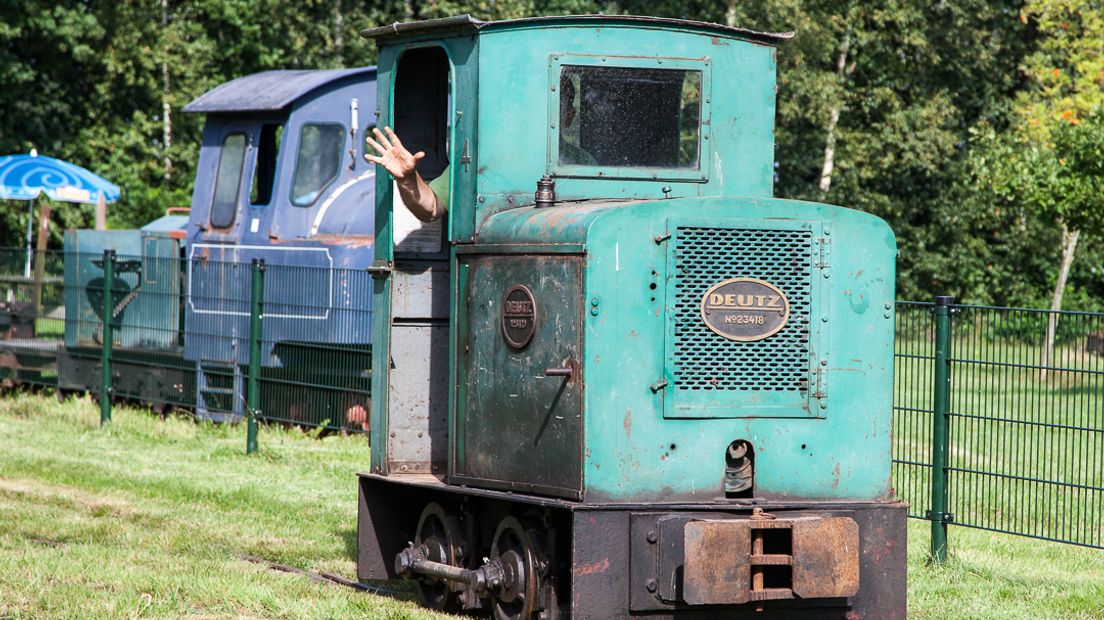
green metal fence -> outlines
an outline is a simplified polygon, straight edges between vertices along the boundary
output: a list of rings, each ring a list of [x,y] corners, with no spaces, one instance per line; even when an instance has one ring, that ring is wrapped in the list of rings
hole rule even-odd
[[[198,411],[217,419],[248,419],[357,432],[367,431],[371,358],[367,340],[371,275],[367,271],[242,263],[204,263],[225,282],[211,292],[188,287],[189,264],[180,256],[106,256],[101,252],[31,252],[21,249],[0,250],[0,385],[50,386],[62,394],[87,391],[101,400],[107,422],[112,401],[145,402],[160,410]],[[956,305],[944,298],[941,303],[897,302],[893,473],[897,493],[910,504],[910,516],[932,521],[934,558],[944,558],[948,525],[972,527],[1104,549],[1104,314]],[[225,316],[201,329],[186,321],[188,302]],[[230,351],[214,362],[185,355],[185,342],[204,342],[207,350]],[[330,296],[310,293],[317,282],[329,282]],[[1052,352],[1047,353],[1047,328],[1054,332]],[[295,316],[327,319],[297,322]]]
[[[29,269],[24,249],[0,249],[0,387],[54,388],[60,396],[86,392],[103,404],[103,420],[109,422],[111,402],[146,403],[156,410],[189,412],[220,420],[246,419],[252,415],[265,422],[322,427],[356,433],[367,432],[370,381],[368,335],[372,276],[363,270],[205,261],[203,268],[219,277],[213,289],[191,291],[188,260],[181,256],[143,256],[97,252],[33,252]],[[187,304],[210,308],[219,320],[188,323]],[[326,283],[328,295],[316,295],[301,283]],[[186,341],[203,344],[192,351],[186,351]],[[278,285],[265,288],[264,278]]]
[[[894,481],[899,495],[911,504],[910,516],[933,521],[933,557],[943,559],[948,525],[977,528],[1104,549],[1104,314],[958,305],[945,298],[939,303],[898,302],[895,401]],[[1053,332],[1052,347],[1047,347],[1048,331]]]

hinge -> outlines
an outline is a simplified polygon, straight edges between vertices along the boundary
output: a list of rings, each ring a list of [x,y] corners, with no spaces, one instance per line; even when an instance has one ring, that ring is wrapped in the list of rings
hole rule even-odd
[[[827,400],[828,366],[827,359],[822,359],[814,371],[816,378],[816,388],[813,397],[819,401],[819,406],[823,409],[827,407]]]
[[[830,267],[830,245],[831,239],[827,237],[820,237],[817,241],[819,250],[815,266],[816,268],[826,269]]]
[[[465,171],[468,171],[471,162],[471,158],[469,150],[469,140],[465,138],[463,145],[460,161],[463,165]]]
[[[385,261],[377,260],[365,270],[374,278],[383,278],[388,276],[393,270],[393,263],[390,261]]]

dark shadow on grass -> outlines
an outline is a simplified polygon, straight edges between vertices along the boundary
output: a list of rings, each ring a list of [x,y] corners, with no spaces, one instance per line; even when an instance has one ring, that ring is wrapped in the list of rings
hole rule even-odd
[[[357,532],[355,528],[353,529],[338,529],[335,533],[344,543],[346,557],[354,562],[357,560],[358,550]]]
[[[388,592],[379,594],[399,600],[417,602],[417,594],[412,581],[400,580],[394,581],[371,580],[360,582]],[[338,529],[333,533],[343,541],[346,556],[355,562],[357,561],[358,542],[356,529]]]

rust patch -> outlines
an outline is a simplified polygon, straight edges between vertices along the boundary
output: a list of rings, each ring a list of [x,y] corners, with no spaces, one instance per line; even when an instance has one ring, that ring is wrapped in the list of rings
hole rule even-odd
[[[839,463],[836,463],[833,469],[833,477],[832,488],[834,489],[838,488],[841,476],[840,466]]]
[[[631,435],[631,408],[627,408],[623,421],[623,425],[625,432],[627,438]]]
[[[351,235],[329,234],[311,236],[310,240],[326,245],[337,246],[342,246],[352,248],[363,248],[372,247],[375,242],[375,235]],[[303,239],[280,239],[270,235],[271,242],[275,245],[303,242]]]
[[[802,598],[820,598],[849,597],[858,594],[860,581],[859,542],[859,528],[855,521],[845,516],[823,519],[795,520],[793,524],[793,551],[794,573],[793,591],[795,596]]]
[[[608,558],[606,558],[600,561],[579,566],[574,569],[574,575],[579,576],[601,573],[603,573],[608,570],[610,566],[610,562]]]

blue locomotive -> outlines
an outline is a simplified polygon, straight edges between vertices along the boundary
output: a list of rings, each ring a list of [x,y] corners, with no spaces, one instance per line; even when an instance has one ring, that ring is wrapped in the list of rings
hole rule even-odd
[[[274,385],[307,376],[336,389],[350,385],[350,397],[319,407],[285,394],[283,418],[300,422],[342,424],[345,409],[363,412],[367,402],[370,278],[350,277],[373,261],[375,169],[362,161],[363,136],[375,123],[375,67],[333,70],[269,71],[230,81],[195,99],[183,111],[206,114],[191,206],[187,215],[170,214],[139,230],[69,231],[65,237],[66,329],[58,364],[60,391],[77,391],[97,385],[101,327],[99,317],[103,286],[102,250],[114,249],[119,257],[111,289],[115,302],[114,396],[169,406],[194,407],[199,415],[217,420],[237,418],[242,412],[242,365],[247,362],[249,263],[261,258],[269,267],[266,277],[263,367]],[[324,370],[305,351],[311,345],[331,345],[341,353]],[[364,413],[354,426],[362,429]]]

